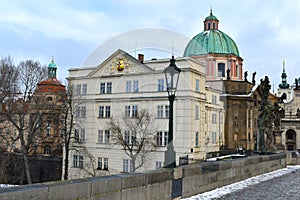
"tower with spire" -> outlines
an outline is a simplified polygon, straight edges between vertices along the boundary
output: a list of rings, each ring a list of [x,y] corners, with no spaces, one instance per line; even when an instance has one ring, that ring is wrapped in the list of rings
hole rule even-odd
[[[290,86],[287,82],[287,75],[285,71],[285,62],[283,59],[283,71],[281,76],[282,80],[283,81],[279,84],[279,88],[284,89],[286,89],[290,87]]]
[[[283,60],[282,64],[283,70],[281,76],[282,80],[280,84],[277,86],[279,87],[278,90],[278,96],[280,97],[285,94],[286,98],[284,101],[284,102],[288,102],[292,100],[294,95],[294,91],[292,87],[291,88],[289,83],[288,85],[287,78],[287,74],[285,70],[285,60]]]

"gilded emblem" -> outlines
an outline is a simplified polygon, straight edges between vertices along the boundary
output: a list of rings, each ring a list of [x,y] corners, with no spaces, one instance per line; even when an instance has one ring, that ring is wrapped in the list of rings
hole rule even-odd
[[[124,70],[129,69],[131,65],[130,64],[125,57],[119,57],[114,60],[113,61],[111,64],[111,73],[119,72],[119,73],[123,71]]]

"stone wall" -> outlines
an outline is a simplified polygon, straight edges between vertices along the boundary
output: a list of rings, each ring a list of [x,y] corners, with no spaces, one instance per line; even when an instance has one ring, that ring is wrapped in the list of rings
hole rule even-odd
[[[108,199],[112,200],[127,199],[135,200],[142,199],[170,199],[182,197],[187,197],[201,193],[257,175],[286,167],[286,154],[274,154],[233,160],[210,162],[181,166],[174,169],[163,169],[142,173],[123,174],[111,176],[82,179],[66,181],[53,182],[8,188],[0,188],[0,199],[35,199],[39,200],[46,199],[94,199]]]

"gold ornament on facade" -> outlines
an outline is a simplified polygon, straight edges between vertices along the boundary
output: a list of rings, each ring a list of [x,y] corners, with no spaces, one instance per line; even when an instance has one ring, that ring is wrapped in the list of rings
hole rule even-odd
[[[112,61],[112,62],[110,66],[111,68],[111,73],[116,73],[116,72],[120,73],[131,68],[131,64],[129,63],[128,62],[126,58],[124,57],[119,57]]]

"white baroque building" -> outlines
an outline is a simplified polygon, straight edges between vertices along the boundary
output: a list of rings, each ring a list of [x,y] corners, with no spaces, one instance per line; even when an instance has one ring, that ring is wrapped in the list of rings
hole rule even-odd
[[[165,155],[168,130],[169,104],[163,70],[169,65],[169,59],[160,59],[147,61],[143,61],[143,55],[139,54],[139,60],[133,57],[124,51],[119,49],[98,66],[87,68],[70,68],[68,79],[75,87],[77,110],[76,114],[77,132],[89,154],[72,151],[70,155],[70,179],[84,177],[91,175],[101,175],[132,171],[131,162],[121,146],[112,142],[108,125],[111,118],[133,117],[141,110],[146,109],[154,119],[151,127],[155,144],[154,151],[147,155],[144,165],[136,171],[150,170],[164,166]],[[189,161],[204,159],[207,152],[219,151],[224,140],[223,133],[223,106],[219,99],[221,91],[205,86],[206,77],[205,73],[206,65],[197,60],[189,57],[176,58],[176,65],[181,69],[174,107],[174,149],[176,153],[176,162],[178,166],[180,157],[188,157]],[[94,163],[92,167],[91,159]]]

